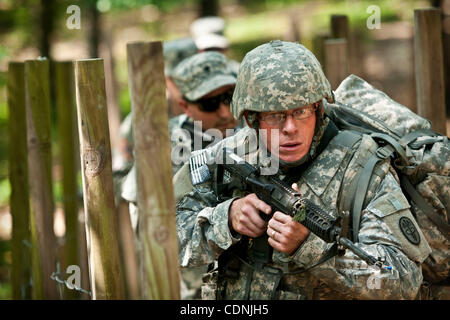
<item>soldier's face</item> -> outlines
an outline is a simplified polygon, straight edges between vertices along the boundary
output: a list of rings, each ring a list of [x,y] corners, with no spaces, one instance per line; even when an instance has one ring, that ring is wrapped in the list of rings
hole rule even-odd
[[[219,108],[212,112],[206,112],[201,110],[200,106],[194,103],[188,103],[186,112],[188,116],[197,121],[202,121],[202,128],[204,131],[206,130],[215,128],[221,131],[223,136],[225,137],[226,129],[231,129],[235,127],[237,123],[230,110],[230,105],[225,103],[221,102]],[[201,98],[202,100],[216,97],[228,91],[233,90],[234,85],[228,86],[221,87],[213,91],[206,95]]]
[[[316,120],[316,116],[315,112],[309,117],[305,119],[297,120],[290,116],[293,110],[285,112],[288,114],[285,121],[277,125],[271,125],[263,120],[265,113],[261,113],[261,117],[259,121],[259,125],[260,129],[266,129],[261,131],[264,141],[267,141],[267,147],[273,155],[277,155],[279,159],[288,162],[292,162],[297,161],[307,154],[310,148],[314,134]],[[278,130],[278,139],[276,139],[277,135],[272,134],[272,130]]]

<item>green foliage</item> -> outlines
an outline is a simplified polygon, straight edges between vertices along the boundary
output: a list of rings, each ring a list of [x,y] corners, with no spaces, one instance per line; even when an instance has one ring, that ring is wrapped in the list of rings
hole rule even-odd
[[[8,281],[7,283],[0,283],[0,300],[8,300],[12,298],[12,290],[11,285]]]
[[[0,300],[11,299],[12,294],[12,290],[11,285],[9,280],[10,276],[11,260],[11,242],[6,240],[0,240]]]
[[[10,184],[8,178],[6,178],[0,181],[0,206],[6,205],[9,201],[11,190]]]
[[[247,52],[248,52],[256,47],[269,41],[273,39],[267,38],[258,38],[254,40],[249,40],[237,42],[237,41],[231,43],[229,49],[229,57],[237,61],[241,61]]]
[[[181,5],[191,4],[197,2],[194,0],[98,0],[97,3],[102,2],[107,6],[109,2],[110,10],[126,10],[138,8],[148,5],[155,5],[159,10],[167,11]]]
[[[0,98],[0,181],[8,176],[8,151],[7,153],[8,145],[8,114],[6,98],[6,72],[0,72],[0,95],[5,97],[5,99]],[[2,192],[5,189],[0,186],[0,206],[2,203]],[[2,53],[2,47],[0,47],[0,57]],[[4,90],[2,93],[2,87]]]
[[[131,99],[129,95],[129,93],[128,86],[124,86],[120,91],[119,96],[119,102],[121,115],[121,119],[123,119],[128,115],[131,110]]]

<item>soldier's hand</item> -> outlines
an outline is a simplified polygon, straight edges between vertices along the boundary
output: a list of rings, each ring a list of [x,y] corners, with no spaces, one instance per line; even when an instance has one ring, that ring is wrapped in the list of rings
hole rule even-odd
[[[254,193],[233,201],[229,211],[229,229],[240,234],[255,238],[262,235],[266,230],[267,226],[267,222],[260,218],[260,211],[266,214],[271,214],[271,207],[261,200]]]
[[[273,248],[281,252],[287,253],[289,255],[295,252],[298,248],[308,236],[310,232],[306,227],[299,223],[293,220],[291,216],[285,214],[277,210],[271,219],[268,224],[267,233],[269,236],[268,242]]]
[[[291,255],[304,241],[310,233],[308,229],[300,223],[293,221],[292,217],[281,212],[277,211],[269,222],[268,225],[267,233],[269,237],[268,241],[271,246],[277,250]],[[299,192],[298,186],[295,182],[292,186],[292,188]]]

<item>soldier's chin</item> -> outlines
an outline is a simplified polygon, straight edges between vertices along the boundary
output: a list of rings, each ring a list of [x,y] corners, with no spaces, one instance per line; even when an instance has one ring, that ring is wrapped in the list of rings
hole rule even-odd
[[[303,158],[303,156],[307,153],[302,151],[293,152],[289,151],[285,151],[280,149],[278,153],[278,158],[283,161],[288,162],[294,162],[298,161]]]

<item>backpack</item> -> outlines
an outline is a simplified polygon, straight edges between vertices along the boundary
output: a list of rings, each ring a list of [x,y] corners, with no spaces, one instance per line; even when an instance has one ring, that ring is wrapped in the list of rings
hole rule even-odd
[[[431,122],[419,116],[404,106],[394,101],[384,93],[378,90],[362,79],[354,75],[349,75],[335,91],[336,103],[325,105],[325,111],[340,130],[350,130],[371,135],[378,145],[378,149],[375,155],[367,162],[356,180],[358,184],[354,193],[351,198],[349,211],[353,229],[353,240],[357,239],[361,213],[370,177],[377,163],[390,157],[392,166],[396,172],[402,189],[410,204],[412,213],[432,250],[429,256],[422,264],[424,280],[430,283],[436,283],[448,280],[450,269],[450,228],[449,224],[450,204],[450,143],[447,137],[431,131]]]

